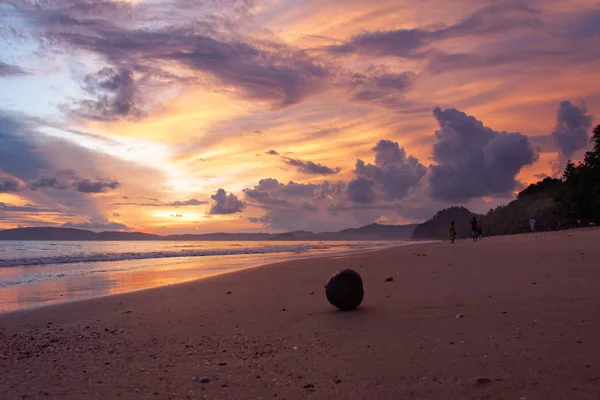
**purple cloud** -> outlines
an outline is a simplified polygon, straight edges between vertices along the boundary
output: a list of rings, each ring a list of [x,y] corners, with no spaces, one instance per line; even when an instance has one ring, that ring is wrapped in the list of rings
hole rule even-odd
[[[0,193],[12,193],[17,192],[22,189],[18,181],[11,179],[0,179]]]
[[[559,149],[561,157],[564,161],[572,157],[575,152],[586,147],[589,143],[589,133],[592,127],[592,116],[588,114],[585,104],[577,106],[568,101],[562,101],[558,107],[556,125],[551,135]]]
[[[306,161],[298,159],[287,157],[282,157],[283,161],[287,164],[296,167],[297,171],[307,174],[318,175],[331,175],[339,173],[342,169],[338,167],[333,168],[311,161]]]
[[[372,149],[375,153],[375,164],[366,163],[362,160],[357,160],[355,171],[357,178],[349,183],[349,200],[365,203],[368,199],[373,203],[377,198],[374,191],[381,191],[385,200],[390,201],[405,197],[411,187],[416,187],[427,172],[426,168],[415,158],[411,156],[407,157],[404,148],[400,148],[397,142],[386,140],[380,140]],[[365,190],[365,194],[361,194],[357,191],[361,188]]]
[[[210,214],[231,214],[243,211],[244,203],[240,200],[232,192],[228,195],[226,191],[220,188],[211,198],[214,202],[211,206],[208,212]]]
[[[517,133],[498,132],[484,126],[482,122],[456,109],[443,109],[436,107],[433,113],[439,124],[439,129],[435,134],[438,140],[434,145],[432,157],[435,163],[430,166],[428,177],[431,193],[435,199],[454,201],[462,201],[481,196],[508,194],[520,185],[515,178],[523,167],[534,163],[538,157],[527,136]]]
[[[74,182],[73,185],[77,191],[83,193],[101,193],[118,188],[121,184],[119,182],[112,180],[101,180],[93,181],[89,179],[85,179]]]

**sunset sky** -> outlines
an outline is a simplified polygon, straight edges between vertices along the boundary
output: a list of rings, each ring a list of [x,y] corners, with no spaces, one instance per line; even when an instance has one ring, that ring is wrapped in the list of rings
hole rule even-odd
[[[441,208],[462,204],[479,213],[510,201],[523,186],[547,176],[559,176],[567,159],[580,159],[589,145],[588,139],[600,116],[600,5],[598,1],[374,0],[0,0],[0,229],[22,226],[63,226],[99,230],[134,230],[163,234],[238,231],[337,230],[376,222],[398,224],[424,221]]]

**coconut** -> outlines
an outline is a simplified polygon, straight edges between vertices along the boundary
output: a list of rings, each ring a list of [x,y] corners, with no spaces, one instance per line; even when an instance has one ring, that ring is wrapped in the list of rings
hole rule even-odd
[[[356,271],[349,269],[339,271],[330,277],[325,286],[327,300],[334,306],[342,310],[352,310],[357,308],[362,302],[364,294],[361,276]]]

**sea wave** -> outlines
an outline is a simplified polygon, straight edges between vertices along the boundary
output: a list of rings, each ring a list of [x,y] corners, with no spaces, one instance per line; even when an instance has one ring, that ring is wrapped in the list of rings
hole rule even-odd
[[[309,251],[322,250],[328,249],[330,246],[319,244],[310,245],[304,244],[302,245],[272,246],[267,246],[251,248],[239,248],[191,250],[169,251],[141,252],[99,253],[76,254],[51,256],[47,257],[28,257],[0,260],[0,267],[42,266],[43,265],[101,262],[148,259],[170,258],[177,257],[193,257],[216,256],[284,253],[300,253]]]

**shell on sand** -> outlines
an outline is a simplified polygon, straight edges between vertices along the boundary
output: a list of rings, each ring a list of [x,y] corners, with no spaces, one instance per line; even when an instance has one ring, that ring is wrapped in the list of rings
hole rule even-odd
[[[339,271],[330,277],[325,287],[326,291],[326,296],[329,302],[334,306],[342,310],[352,310],[356,308],[361,304],[364,295],[362,278],[360,276],[356,271],[349,269]]]

